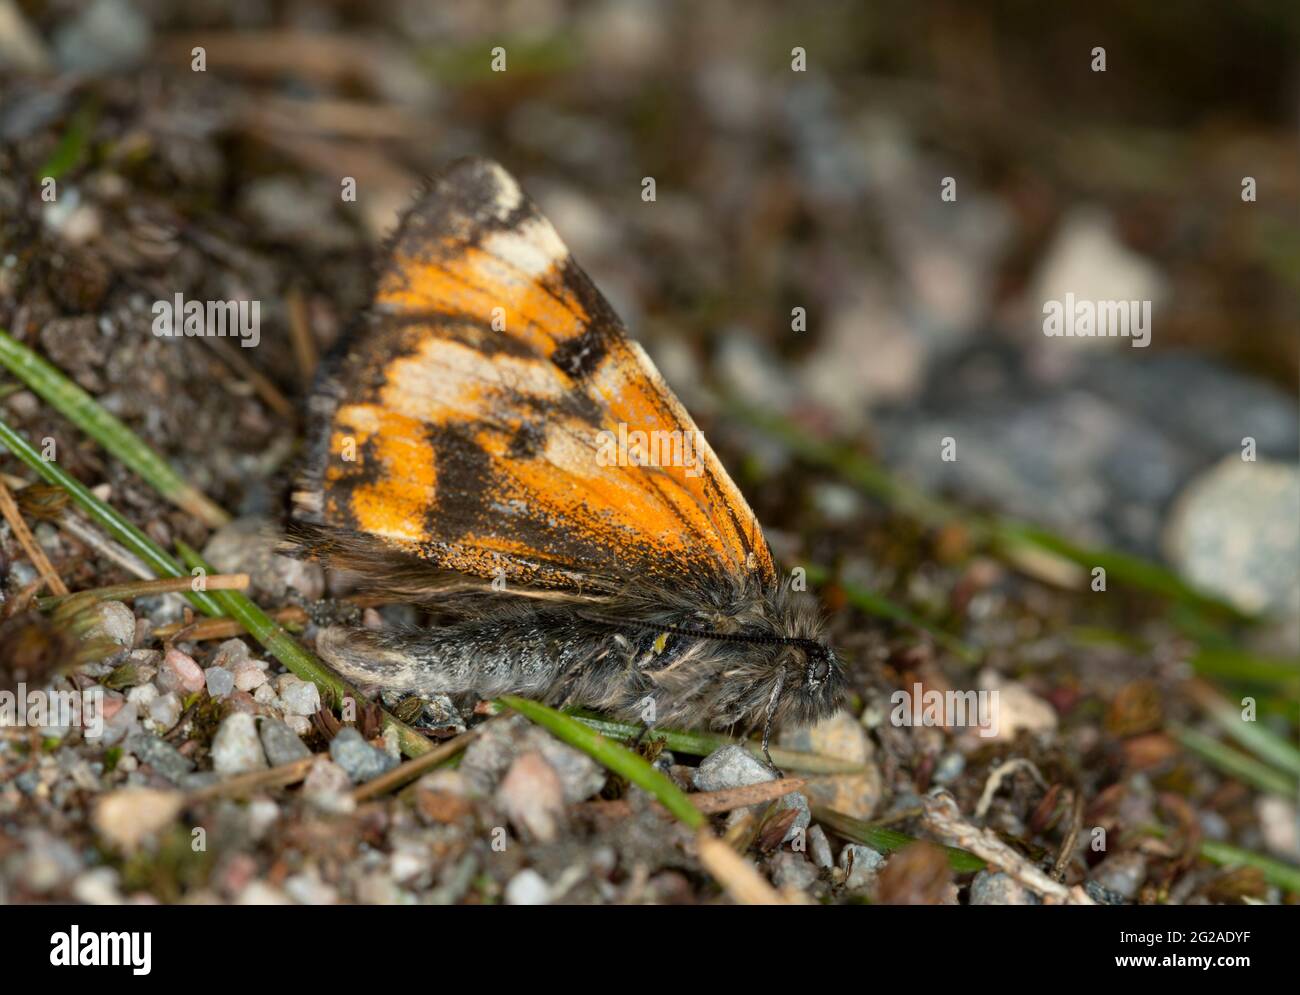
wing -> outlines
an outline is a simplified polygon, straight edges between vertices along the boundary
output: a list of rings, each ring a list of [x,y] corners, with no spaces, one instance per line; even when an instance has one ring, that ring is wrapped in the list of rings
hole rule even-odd
[[[396,556],[408,574],[427,568],[558,590],[613,590],[638,577],[665,583],[705,583],[721,574],[774,579],[771,555],[754,515],[689,416],[544,218],[500,165],[465,159],[436,180],[399,226],[366,323],[348,342],[313,398],[312,453],[295,499],[293,535],[305,548],[337,563],[373,572]]]

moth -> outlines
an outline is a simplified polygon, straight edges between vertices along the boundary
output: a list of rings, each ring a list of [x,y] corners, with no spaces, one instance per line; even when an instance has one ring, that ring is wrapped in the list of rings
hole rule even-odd
[[[491,160],[459,160],[431,182],[400,223],[383,257],[372,304],[324,366],[310,404],[309,450],[294,496],[289,536],[297,552],[357,572],[371,587],[428,607],[434,625],[381,631],[333,626],[321,631],[317,651],[337,670],[362,685],[427,694],[526,695],[558,707],[583,706],[648,725],[763,733],[765,752],[772,729],[784,722],[811,724],[839,708],[846,683],[815,603],[781,579],[755,516],[684,408],[546,220],[506,171]]]

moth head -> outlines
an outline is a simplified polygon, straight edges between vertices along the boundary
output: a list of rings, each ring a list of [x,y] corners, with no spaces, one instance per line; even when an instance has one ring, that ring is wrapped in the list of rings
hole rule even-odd
[[[786,683],[783,693],[786,698],[787,718],[799,724],[813,724],[831,715],[842,706],[846,684],[842,666],[829,646],[818,640],[806,640],[792,646],[790,653],[791,658],[785,667]]]

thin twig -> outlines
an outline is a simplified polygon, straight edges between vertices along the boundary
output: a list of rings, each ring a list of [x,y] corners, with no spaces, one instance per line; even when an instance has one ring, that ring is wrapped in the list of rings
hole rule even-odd
[[[1052,876],[1056,881],[1061,881],[1072,857],[1082,827],[1084,807],[1083,793],[1076,786],[1072,790],[1073,797],[1071,806],[1070,825],[1053,867]]]
[[[301,381],[305,388],[311,388],[318,363],[318,356],[315,341],[312,334],[306,298],[299,287],[291,287],[287,294],[288,317],[292,343]]]
[[[171,623],[157,627],[151,634],[155,638],[176,641],[183,632],[185,641],[196,642],[237,637],[246,634],[246,627],[236,619],[223,616]],[[275,621],[289,624],[306,623],[309,617],[306,611],[296,606],[287,606],[268,613]]]
[[[754,866],[706,828],[701,828],[696,837],[698,855],[701,863],[735,901],[742,904],[765,905],[803,904],[809,900],[797,895],[783,895],[775,890],[758,872]]]
[[[303,779],[316,759],[314,755],[276,767],[235,776],[192,792],[187,797],[189,802],[205,801],[215,797],[238,796],[260,790],[287,786]]]
[[[70,592],[56,571],[28,528],[8,487],[0,480],[0,513],[9,524],[15,537],[38,572],[55,595],[65,596]]]
[[[946,791],[924,797],[925,825],[948,844],[970,851],[1032,891],[1041,895],[1047,904],[1096,904],[1081,888],[1069,888],[1054,880],[1019,854],[989,829],[976,827],[962,817],[955,801]]]
[[[1032,762],[1024,758],[1013,758],[1000,765],[992,771],[987,779],[982,793],[975,810],[975,818],[983,819],[991,804],[994,796],[1005,778],[1018,770],[1027,770],[1041,789],[1046,790],[1047,785],[1042,775]]]
[[[180,593],[193,590],[246,590],[250,583],[250,576],[245,573],[232,574],[216,574],[203,577],[196,587],[196,577],[164,578],[108,586],[39,599],[37,607],[47,610],[58,606],[73,597],[100,600],[126,600],[166,593]]]

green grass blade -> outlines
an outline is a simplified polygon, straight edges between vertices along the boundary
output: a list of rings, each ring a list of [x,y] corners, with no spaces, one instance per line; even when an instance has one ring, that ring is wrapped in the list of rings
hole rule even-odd
[[[166,499],[214,528],[226,523],[230,518],[223,510],[182,477],[158,454],[86,392],[40,356],[11,337],[4,329],[0,329],[0,362],[26,385],[123,463],[137,473]]]
[[[160,577],[184,577],[188,575],[179,564],[151,539],[111,507],[92,494],[87,488],[52,462],[45,461],[35,449],[9,425],[0,418],[0,443],[47,482],[65,489],[77,504],[81,507],[127,549],[138,557]],[[222,611],[208,593],[191,591],[184,595],[198,610],[210,615],[219,615]]]
[[[1300,778],[1300,750],[1275,733],[1266,725],[1258,721],[1243,720],[1240,709],[1203,682],[1196,682],[1191,685],[1193,697],[1214,723],[1239,744],[1252,752],[1256,757],[1289,773],[1296,778]]]
[[[1217,841],[1205,840],[1200,844],[1200,854],[1209,861],[1222,866],[1248,866],[1258,868],[1270,883],[1291,893],[1300,894],[1300,868],[1272,858]]]
[[[814,820],[845,838],[864,844],[881,853],[890,854],[916,841],[914,837],[888,828],[878,827],[835,810],[816,806],[813,811]],[[952,870],[962,873],[979,871],[987,866],[985,861],[966,850],[949,846],[943,846]]]
[[[1185,726],[1172,726],[1171,731],[1183,746],[1226,773],[1265,791],[1275,793],[1285,798],[1295,800],[1300,792],[1297,786],[1296,779],[1252,757],[1234,750],[1210,736]]]
[[[674,752],[692,756],[706,756],[723,746],[741,745],[758,758],[763,758],[761,744],[754,741],[708,733],[656,729],[651,734],[656,738],[663,739],[667,748]],[[770,748],[773,762],[783,770],[825,775],[858,773],[863,769],[862,763],[774,747]],[[621,740],[638,736],[642,731],[642,726],[606,718],[597,714],[579,710],[571,710],[568,714],[589,728],[612,739]]]
[[[54,151],[37,171],[37,182],[47,177],[57,179],[73,168],[80,164],[88,149],[90,136],[99,113],[98,106],[93,100],[84,104],[73,113]]]
[[[1267,657],[1249,653],[1232,647],[1204,646],[1190,660],[1191,666],[1200,674],[1228,680],[1262,684],[1273,684],[1289,686],[1296,697],[1300,697],[1300,661],[1278,657]]]
[[[561,740],[589,755],[599,763],[649,792],[675,816],[688,827],[699,830],[708,820],[666,775],[616,741],[607,738],[575,718],[528,699],[508,695],[499,697],[499,702],[546,729]]]
[[[1246,621],[1248,617],[1235,607],[1190,585],[1175,573],[1155,563],[1127,553],[1108,549],[1084,547],[1041,527],[1020,523],[998,521],[993,528],[999,545],[1029,544],[1087,569],[1103,567],[1109,580],[1117,580],[1121,583],[1239,621]]]

